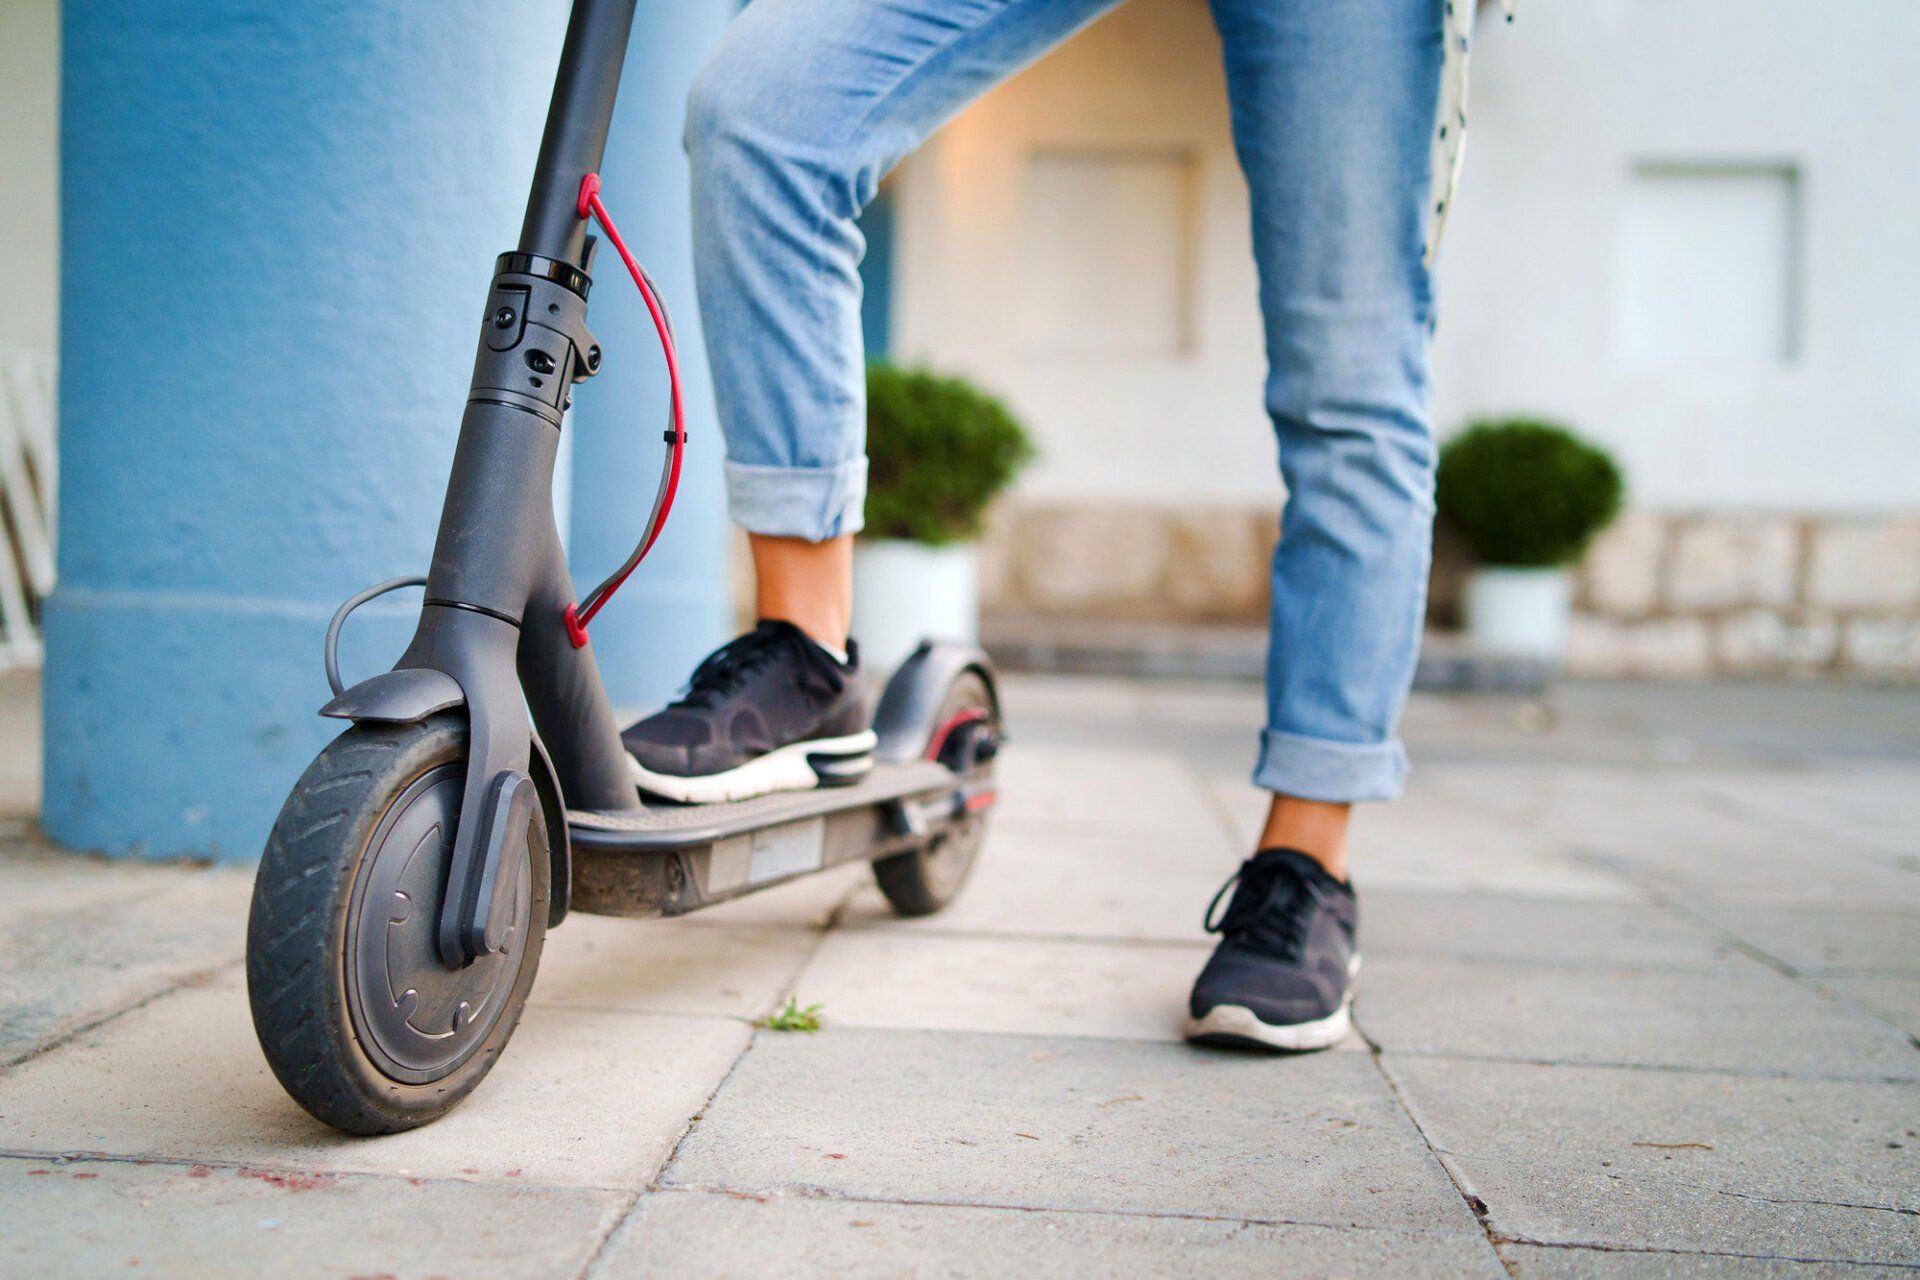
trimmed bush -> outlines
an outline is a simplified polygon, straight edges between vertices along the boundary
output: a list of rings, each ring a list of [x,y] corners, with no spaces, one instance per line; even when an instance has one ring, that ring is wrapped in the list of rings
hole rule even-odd
[[[980,537],[986,508],[1035,454],[1026,431],[1000,401],[963,379],[876,362],[867,369],[869,485],[865,508],[865,537],[907,539],[936,546]]]
[[[1624,489],[1621,473],[1610,455],[1557,424],[1518,419],[1474,423],[1442,447],[1437,468],[1438,512],[1456,529],[1484,564],[1517,567],[1557,567],[1577,562],[1590,542],[1619,513]]]

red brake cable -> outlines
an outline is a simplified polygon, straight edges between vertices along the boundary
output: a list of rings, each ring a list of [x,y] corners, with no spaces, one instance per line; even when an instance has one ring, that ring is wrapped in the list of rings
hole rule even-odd
[[[646,305],[660,340],[670,381],[670,427],[665,434],[668,452],[655,502],[640,542],[624,564],[576,604],[569,604],[563,614],[569,640],[576,649],[588,644],[587,625],[643,560],[659,536],[673,504],[681,472],[686,438],[682,386],[671,319],[650,277],[633,256],[600,200],[601,181],[597,173],[589,173],[583,178],[576,207],[581,220],[596,220],[632,277]]]

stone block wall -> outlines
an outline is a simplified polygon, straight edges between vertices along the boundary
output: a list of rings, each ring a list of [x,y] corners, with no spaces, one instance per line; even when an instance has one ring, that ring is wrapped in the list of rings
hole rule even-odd
[[[1598,540],[1577,572],[1576,609],[1568,664],[1574,674],[1659,677],[1849,673],[1880,679],[1920,680],[1920,515],[1850,516],[1633,511]],[[1265,619],[1268,559],[1277,535],[1277,511],[1234,506],[1199,510],[1126,505],[1007,504],[996,512],[982,553],[985,608],[1000,615],[1257,625]],[[1441,629],[1456,624],[1458,592],[1470,562],[1443,529],[1436,541],[1429,619]]]

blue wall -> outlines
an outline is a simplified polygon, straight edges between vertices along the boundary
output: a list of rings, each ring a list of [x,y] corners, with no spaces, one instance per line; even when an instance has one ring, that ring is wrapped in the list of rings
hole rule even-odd
[[[688,168],[681,141],[687,91],[699,62],[737,7],[732,0],[643,1],[639,7],[603,167],[603,199],[624,237],[658,284],[673,317],[682,366],[689,437],[680,493],[666,530],[642,567],[595,619],[591,633],[599,666],[617,707],[631,711],[660,704],[682,685],[700,658],[727,638],[732,625],[728,570],[730,546],[721,463],[724,451],[717,424],[687,249],[690,239]],[[591,325],[609,354],[603,372],[577,394],[572,418],[573,484],[569,553],[580,593],[588,590],[629,555],[649,512],[664,451],[668,384],[653,328],[642,302],[612,247],[603,245],[595,266]]]
[[[67,0],[63,20],[63,192],[60,584],[47,613],[45,830],[60,843],[128,855],[253,859],[290,784],[338,725],[313,715],[327,694],[319,660],[323,623],[341,597],[377,579],[426,567],[494,253],[514,243],[566,16],[563,0],[441,0],[431,5],[366,4],[363,0],[209,0],[138,4]],[[659,193],[610,171],[608,187],[688,323],[676,228],[637,217]],[[411,628],[411,601],[364,609],[343,652],[349,680],[388,666]],[[635,317],[603,262],[595,322],[621,369],[652,358],[610,313]],[[644,46],[637,35],[629,73],[647,84],[650,61],[689,59],[688,43]],[[653,443],[627,494],[622,529],[634,527],[652,490]],[[658,442],[658,397],[638,391],[642,418],[620,417],[636,437]],[[722,543],[690,518],[672,533],[689,573],[690,548]],[[652,151],[678,132],[678,112],[623,146]],[[594,574],[608,558],[576,519],[576,547]],[[583,408],[619,399],[617,376],[583,395]],[[602,465],[583,444],[576,470]]]

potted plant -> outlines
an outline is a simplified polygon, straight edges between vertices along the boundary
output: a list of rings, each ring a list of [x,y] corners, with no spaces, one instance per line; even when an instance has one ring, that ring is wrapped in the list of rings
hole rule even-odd
[[[1623,493],[1622,475],[1610,455],[1562,427],[1546,422],[1517,419],[1477,422],[1447,442],[1440,452],[1437,480],[1437,509],[1476,554],[1479,564],[1466,581],[1463,604],[1468,640],[1487,651],[1557,663],[1564,655],[1571,597],[1568,569],[1619,512]]]
[[[875,361],[867,370],[869,476],[864,529],[854,552],[855,598],[852,629],[862,648],[863,659],[877,672],[895,667],[924,637],[971,640],[978,634],[978,575],[975,542],[982,533],[986,508],[1035,454],[1029,435],[1000,401],[963,379]]]

